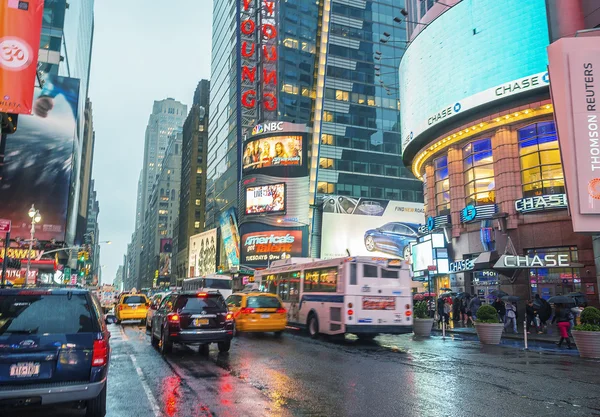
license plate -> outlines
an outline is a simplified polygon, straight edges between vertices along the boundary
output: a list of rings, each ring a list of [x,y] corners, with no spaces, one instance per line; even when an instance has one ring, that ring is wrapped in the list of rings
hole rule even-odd
[[[207,319],[194,319],[194,325],[196,326],[205,325],[209,324],[209,320]]]
[[[10,370],[10,377],[14,377],[18,378],[25,377],[31,377],[38,376],[40,371],[40,363],[34,362],[25,362],[23,363],[19,363],[11,365]]]
[[[269,318],[270,316],[270,314],[261,314],[261,318]]]

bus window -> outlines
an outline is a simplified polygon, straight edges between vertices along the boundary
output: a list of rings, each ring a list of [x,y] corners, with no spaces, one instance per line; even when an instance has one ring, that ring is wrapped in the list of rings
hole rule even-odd
[[[208,279],[203,279],[204,283],[204,288],[217,289],[227,289],[231,290],[232,288],[232,281],[225,279],[214,279],[206,278]]]
[[[357,285],[357,264],[355,263],[351,263],[350,266],[350,285]]]
[[[389,270],[381,268],[381,277],[384,278],[398,279],[399,275],[399,271],[397,270]]]
[[[275,275],[269,275],[267,276],[266,276],[264,285],[263,292],[268,292],[273,294],[277,294],[277,280],[276,282],[277,276]]]
[[[378,267],[374,265],[363,264],[363,277],[368,278],[378,278]]]
[[[300,281],[298,277],[299,273],[294,272],[290,273],[282,274],[278,275],[278,286],[277,295],[284,301],[299,301],[299,283]]]
[[[336,267],[326,269],[307,271],[305,272],[304,285],[304,292],[337,292],[337,287],[338,271]]]

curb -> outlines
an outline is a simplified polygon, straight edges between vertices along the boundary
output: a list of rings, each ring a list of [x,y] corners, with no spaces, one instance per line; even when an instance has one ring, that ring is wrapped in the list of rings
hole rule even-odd
[[[465,335],[477,337],[477,332],[467,332],[450,330],[446,330],[446,334],[461,335]],[[534,337],[528,337],[528,342],[544,343],[553,344],[558,340],[552,340],[542,339]],[[502,339],[516,340],[524,342],[524,338],[514,334],[503,334]],[[442,335],[442,330],[436,329],[432,329],[432,333],[434,332]]]

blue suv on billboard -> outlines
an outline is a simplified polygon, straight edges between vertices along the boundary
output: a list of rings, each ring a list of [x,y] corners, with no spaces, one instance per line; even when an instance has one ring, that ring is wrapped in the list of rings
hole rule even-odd
[[[418,225],[410,223],[396,222],[390,222],[380,227],[366,231],[364,237],[365,248],[371,252],[377,250],[405,258],[409,256],[410,242],[416,241],[418,234]]]

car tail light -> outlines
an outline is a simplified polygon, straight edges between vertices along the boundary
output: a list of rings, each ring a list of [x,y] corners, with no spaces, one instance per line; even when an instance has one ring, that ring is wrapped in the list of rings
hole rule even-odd
[[[180,318],[178,314],[172,313],[171,313],[167,315],[167,318],[170,323],[178,323],[180,322]]]
[[[249,308],[245,307],[247,308],[242,308],[240,311],[241,314],[251,314],[255,313],[255,309],[253,308]]]
[[[226,316],[226,321],[232,321],[233,319],[233,313],[229,312],[228,312]]]
[[[207,295],[207,293],[202,292],[198,292],[200,293],[197,293],[197,297],[201,298],[205,298]]]
[[[354,314],[354,311],[351,309],[348,310],[348,315],[351,316]]]
[[[106,339],[100,340],[95,340],[93,345],[92,366],[103,366],[107,364],[108,358],[108,345]]]
[[[124,306],[123,305],[119,305],[118,308],[119,311],[123,310]]]
[[[412,313],[410,310],[407,310],[405,313],[406,316],[409,317],[413,314]]]
[[[146,308],[149,308],[150,307],[150,303],[148,302],[145,303]]]
[[[276,314],[277,313],[285,314],[287,312],[285,308],[279,308],[276,310]]]

